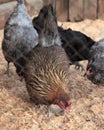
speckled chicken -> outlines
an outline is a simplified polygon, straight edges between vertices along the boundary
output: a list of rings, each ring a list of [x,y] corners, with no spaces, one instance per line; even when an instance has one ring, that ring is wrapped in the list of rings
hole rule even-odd
[[[38,35],[37,31],[33,28],[32,21],[32,20],[28,13],[27,12],[26,8],[24,4],[24,0],[17,0],[18,4],[17,5],[14,9],[14,10],[8,19],[5,25],[4,30],[4,38],[2,43],[2,47],[3,53],[5,58],[8,63],[7,72],[9,75],[9,63],[12,62],[15,64],[15,61],[19,58],[25,54],[26,54],[33,48],[38,44]]]
[[[44,28],[39,38],[40,40],[39,44],[26,56],[27,58],[27,60],[24,59],[20,60],[18,60],[18,63],[21,64],[24,62],[23,67],[24,69],[22,73],[26,83],[27,90],[29,94],[32,101],[34,101],[35,104],[44,104],[48,105],[52,104],[56,104],[61,108],[65,110],[68,110],[70,106],[70,99],[66,89],[67,89],[69,81],[69,61],[64,50],[61,46],[57,45],[62,41],[59,40],[60,38],[58,34],[56,19],[51,5],[48,5],[47,8],[47,13],[45,17],[45,21]]]
[[[24,76],[26,83],[27,89],[31,99],[37,104],[44,104],[48,105],[52,104],[56,104],[63,109],[68,109],[70,105],[70,102],[69,97],[67,93],[66,88],[68,88],[69,74],[68,70],[69,64],[68,64],[69,62],[66,55],[65,54],[64,50],[59,46],[55,45],[57,46],[45,47],[36,47],[28,56],[29,60],[26,63],[24,69]]]
[[[95,45],[93,45],[90,51],[90,55],[89,60],[87,67],[86,74],[89,80],[91,80],[93,83],[101,85],[104,85],[104,39],[101,40],[95,43]]]

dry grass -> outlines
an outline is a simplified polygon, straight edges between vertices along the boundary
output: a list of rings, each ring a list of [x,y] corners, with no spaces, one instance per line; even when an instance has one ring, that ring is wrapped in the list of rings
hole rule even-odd
[[[4,59],[1,49],[0,50],[0,129],[3,130],[104,130],[104,86],[97,86],[93,84],[89,81],[83,77],[84,72],[79,71],[74,69],[74,67],[71,67],[70,70],[71,76],[70,74],[69,92],[71,99],[72,104],[69,112],[62,114],[64,115],[56,116],[55,114],[51,114],[50,120],[49,120],[47,107],[43,105],[40,106],[40,108],[29,101],[29,97],[25,87],[25,83],[19,81],[19,78],[15,72],[15,69],[13,65],[11,65],[11,71],[12,73],[11,78],[4,74],[4,72],[6,68],[6,62]],[[95,39],[96,40],[103,38],[104,34],[104,21],[99,20],[93,21],[89,20],[85,20],[85,21],[78,23],[65,23],[62,25],[66,28],[67,28],[71,27],[72,29],[79,30]],[[86,68],[86,61],[83,61],[83,64]],[[1,38],[0,42],[3,39]]]

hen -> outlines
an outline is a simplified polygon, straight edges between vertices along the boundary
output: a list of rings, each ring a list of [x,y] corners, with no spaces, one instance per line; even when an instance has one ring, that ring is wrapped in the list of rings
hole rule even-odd
[[[62,47],[64,48],[66,53],[70,60],[71,60],[72,64],[77,64],[75,65],[81,66],[78,62],[78,61],[87,60],[88,60],[88,57],[91,46],[96,42],[89,37],[82,33],[78,31],[76,31],[69,29],[66,30],[61,27],[58,27],[58,29],[61,39],[62,43]],[[47,12],[46,7],[45,5],[40,11],[38,16],[34,18],[33,19],[33,25],[34,27],[38,32],[40,35],[42,28],[43,30],[44,22],[44,18]]]
[[[45,20],[44,29],[43,29],[41,34],[40,35],[40,41],[38,45],[27,55],[27,60],[24,59],[24,63],[23,68],[24,66],[23,76],[26,82],[27,89],[31,99],[34,103],[39,104],[44,104],[48,105],[52,104],[56,104],[61,108],[65,110],[68,110],[70,105],[70,99],[66,89],[68,85],[69,77],[69,70],[68,72],[69,66],[69,61],[64,50],[61,46],[59,46],[57,45],[61,43],[58,33],[56,19],[51,5],[48,5],[47,8],[47,12],[45,18]],[[18,60],[18,63],[21,64],[21,60]],[[23,64],[23,59],[22,62]]]
[[[92,46],[93,44],[94,46],[95,41],[93,40],[89,37],[82,33],[78,31],[76,31],[69,29],[66,30],[61,27],[58,28],[61,38],[63,44],[62,45],[62,46],[65,50],[67,54],[70,58],[71,61],[73,62],[77,61],[88,60],[88,57],[90,56],[88,56],[90,49]]]
[[[95,43],[92,47],[90,51],[89,61],[87,67],[86,74],[89,80],[91,80],[93,83],[101,85],[104,85],[104,39],[101,40]]]
[[[5,25],[4,30],[4,38],[2,43],[2,47],[3,53],[7,62],[8,62],[7,72],[9,75],[9,63],[12,62],[15,64],[15,61],[22,56],[26,54],[33,48],[38,44],[38,35],[37,31],[33,28],[32,20],[30,16],[28,14],[26,8],[24,4],[24,0],[17,0],[18,3],[13,12],[8,19]]]

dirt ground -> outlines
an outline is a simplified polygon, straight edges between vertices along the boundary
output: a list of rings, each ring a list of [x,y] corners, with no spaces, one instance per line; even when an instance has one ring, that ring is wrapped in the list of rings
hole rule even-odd
[[[11,74],[12,72],[11,77],[8,77],[8,76],[4,74],[6,67],[6,62],[3,56],[1,48],[0,50],[0,130],[104,130],[104,86],[98,86],[93,84],[82,76],[85,73],[79,70],[75,70],[73,65],[70,69],[71,74],[69,78],[70,82],[69,87],[69,92],[71,99],[71,106],[70,111],[59,115],[53,111],[52,111],[48,115],[49,111],[46,106],[42,105],[40,107],[35,105],[31,102],[30,102],[28,94],[26,90],[25,83],[19,81],[19,78],[15,72],[15,69],[13,65],[10,66]],[[69,23],[71,22],[63,23],[59,22],[59,25],[61,25],[65,28],[69,28],[69,27],[75,30],[78,30],[86,34],[91,37],[95,40],[98,40],[104,37],[104,21],[100,20],[90,21],[92,20],[85,20],[85,21],[77,23]],[[86,68],[86,65],[87,61],[83,61],[84,68]],[[1,43],[3,35],[1,30],[1,34],[0,43]]]

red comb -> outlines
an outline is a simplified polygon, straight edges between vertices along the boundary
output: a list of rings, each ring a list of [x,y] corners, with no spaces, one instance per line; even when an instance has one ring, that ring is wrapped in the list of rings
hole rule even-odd
[[[64,109],[67,111],[69,111],[71,103],[70,99],[67,103],[68,103],[68,106]]]
[[[89,68],[88,70],[87,68],[86,74],[89,75],[90,75],[91,72],[91,68]]]

